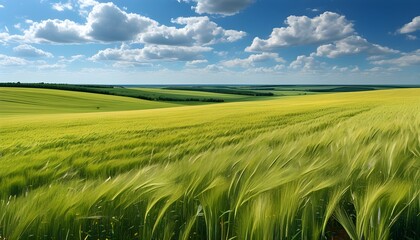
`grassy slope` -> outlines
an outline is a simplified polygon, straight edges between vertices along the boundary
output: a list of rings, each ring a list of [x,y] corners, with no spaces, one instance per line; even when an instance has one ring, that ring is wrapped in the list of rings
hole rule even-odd
[[[0,201],[0,235],[12,239],[19,237],[26,239],[29,235],[76,239],[90,235],[98,238],[139,239],[188,239],[227,239],[233,237],[240,239],[276,239],[295,236],[319,239],[323,229],[330,235],[336,225],[331,219],[336,219],[354,239],[387,239],[390,235],[418,237],[417,231],[419,206],[420,118],[420,89],[349,93],[296,97],[260,102],[250,102],[111,113],[71,114],[2,118],[0,132],[0,191],[6,201]]]
[[[76,92],[57,90],[25,88],[0,88],[0,102],[1,106],[0,111],[0,116],[21,114],[60,113],[93,112],[133,110],[170,107],[177,106],[177,104],[159,102],[155,102],[130,98],[88,93]]]
[[[183,90],[168,89],[158,88],[129,88],[132,89],[139,90],[152,93],[163,94],[167,94],[182,97],[192,98],[199,97],[209,98],[222,99],[226,102],[242,101],[242,100],[250,98],[249,96],[231,94],[227,94],[208,92],[199,91]]]
[[[199,96],[193,98],[187,97],[180,95],[176,95],[168,93],[151,92],[143,91],[140,89],[127,88],[112,86],[90,85],[82,85],[60,84],[54,84],[32,83],[0,83],[0,87],[25,88],[51,89],[56,90],[62,90],[71,91],[92,93],[128,97],[139,99],[158,101],[177,102],[188,102],[192,101],[209,102],[223,102],[223,99],[211,99]]]

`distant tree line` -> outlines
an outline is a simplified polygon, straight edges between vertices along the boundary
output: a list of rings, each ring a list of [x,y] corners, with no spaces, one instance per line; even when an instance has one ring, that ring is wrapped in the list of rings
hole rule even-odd
[[[340,87],[330,88],[319,89],[313,88],[315,89],[309,89],[306,91],[317,92],[348,92],[367,91],[376,90],[378,89],[374,87],[356,86],[344,86]]]
[[[269,90],[274,91],[277,89],[270,87],[271,88],[257,87],[249,87],[251,88],[246,88],[246,90]]]
[[[184,87],[168,87],[165,89],[176,90],[199,91],[206,92],[220,93],[227,94],[245,95],[248,96],[274,96],[274,94],[270,92],[258,92],[254,91],[237,89],[227,88],[221,88],[223,87],[218,88],[200,87],[186,87],[182,86]]]

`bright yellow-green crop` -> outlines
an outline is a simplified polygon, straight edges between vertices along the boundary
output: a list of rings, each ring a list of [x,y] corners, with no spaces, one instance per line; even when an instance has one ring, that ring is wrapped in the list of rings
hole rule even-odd
[[[325,239],[342,230],[353,239],[414,239],[419,236],[420,186],[420,88],[293,97],[268,101],[244,102],[120,112],[7,116],[0,118],[0,239],[244,239]]]

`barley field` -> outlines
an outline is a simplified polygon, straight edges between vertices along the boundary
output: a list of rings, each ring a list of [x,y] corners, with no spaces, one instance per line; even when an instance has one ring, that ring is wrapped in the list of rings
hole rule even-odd
[[[39,114],[34,110],[0,114],[0,239],[218,239],[229,240],[260,239],[420,239],[420,88],[363,92],[326,94],[278,98],[267,100],[127,111],[75,113],[57,110]]]

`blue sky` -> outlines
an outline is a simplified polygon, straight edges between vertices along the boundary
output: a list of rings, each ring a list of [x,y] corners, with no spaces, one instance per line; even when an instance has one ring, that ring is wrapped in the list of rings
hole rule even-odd
[[[252,0],[122,0],[108,1],[86,0],[0,0],[0,81],[88,83],[115,84],[420,84],[420,3],[416,0]]]

